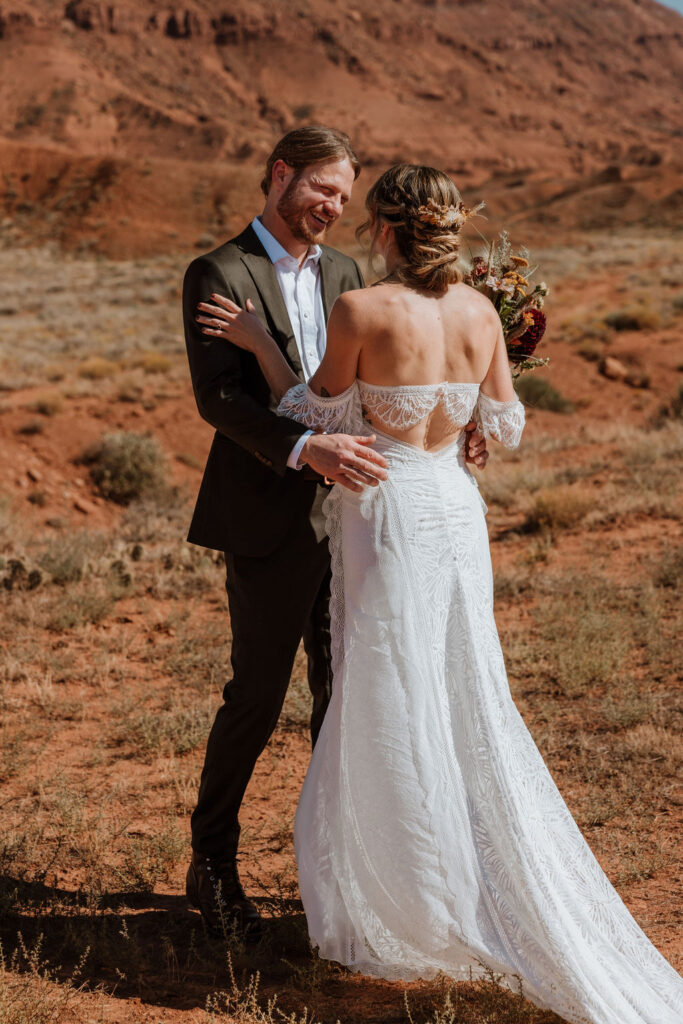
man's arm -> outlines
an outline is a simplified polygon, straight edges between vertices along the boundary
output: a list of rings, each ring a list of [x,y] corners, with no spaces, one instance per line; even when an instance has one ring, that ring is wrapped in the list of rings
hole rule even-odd
[[[260,404],[244,390],[242,378],[242,355],[239,349],[223,339],[211,338],[204,334],[196,320],[198,302],[211,302],[211,293],[220,293],[241,304],[220,269],[211,259],[200,257],[191,264],[186,273],[183,288],[183,314],[186,342],[194,393],[200,415],[217,430],[249,451],[279,474],[285,475],[289,454],[306,427],[296,421],[277,415]]]

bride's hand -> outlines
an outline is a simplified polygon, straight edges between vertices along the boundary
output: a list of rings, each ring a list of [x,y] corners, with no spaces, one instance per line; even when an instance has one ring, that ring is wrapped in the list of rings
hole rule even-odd
[[[245,310],[226,297],[213,293],[211,297],[215,304],[200,302],[197,307],[203,315],[197,315],[196,320],[201,326],[202,333],[215,337],[223,338],[243,349],[256,353],[265,344],[274,344],[273,340],[263,326],[256,313],[253,303],[247,298]]]

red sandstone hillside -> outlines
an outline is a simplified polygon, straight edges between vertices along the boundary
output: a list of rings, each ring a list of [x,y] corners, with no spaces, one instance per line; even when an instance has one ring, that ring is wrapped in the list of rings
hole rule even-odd
[[[683,19],[652,0],[527,0],[515,6],[499,0],[378,0],[366,11],[351,0],[281,0],[274,2],[192,0],[178,7],[155,0],[62,0],[0,1],[0,169],[3,173],[2,230],[18,240],[54,239],[120,255],[191,246],[203,235],[222,237],[237,229],[259,200],[257,186],[264,157],[283,130],[315,119],[341,126],[350,133],[367,168],[354,207],[376,169],[398,159],[425,160],[448,168],[468,193],[486,197],[492,219],[525,220],[527,234],[533,224],[581,228],[623,223],[680,223],[683,189],[674,155],[681,138],[680,92]]]

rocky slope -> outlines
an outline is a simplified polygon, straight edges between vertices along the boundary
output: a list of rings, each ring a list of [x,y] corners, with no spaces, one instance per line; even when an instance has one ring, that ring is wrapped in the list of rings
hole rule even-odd
[[[492,217],[538,224],[585,227],[680,220],[681,196],[675,153],[682,127],[677,97],[681,85],[683,19],[652,0],[580,0],[569,6],[559,0],[528,0],[514,7],[501,0],[377,0],[368,11],[348,0],[237,0],[229,4],[192,0],[179,6],[152,0],[102,3],[91,0],[10,0],[0,3],[0,161],[5,238],[53,239],[118,254],[191,246],[203,235],[222,236],[238,228],[259,198],[256,186],[265,155],[281,132],[312,119],[341,126],[350,133],[367,168],[355,204],[356,216],[364,183],[380,168],[398,159],[426,161],[449,168],[464,189],[486,197]]]

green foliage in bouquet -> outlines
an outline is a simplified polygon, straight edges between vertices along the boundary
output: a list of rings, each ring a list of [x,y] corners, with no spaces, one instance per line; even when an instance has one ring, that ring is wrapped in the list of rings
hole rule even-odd
[[[506,232],[502,232],[498,241],[489,243],[487,256],[470,254],[470,261],[465,274],[464,281],[484,294],[493,302],[501,321],[509,359],[513,367],[513,378],[519,377],[524,371],[548,364],[549,358],[538,358],[534,353],[546,330],[546,317],[542,308],[549,289],[545,282],[532,286],[530,279],[539,267],[530,265],[529,253],[525,246],[513,251]]]

